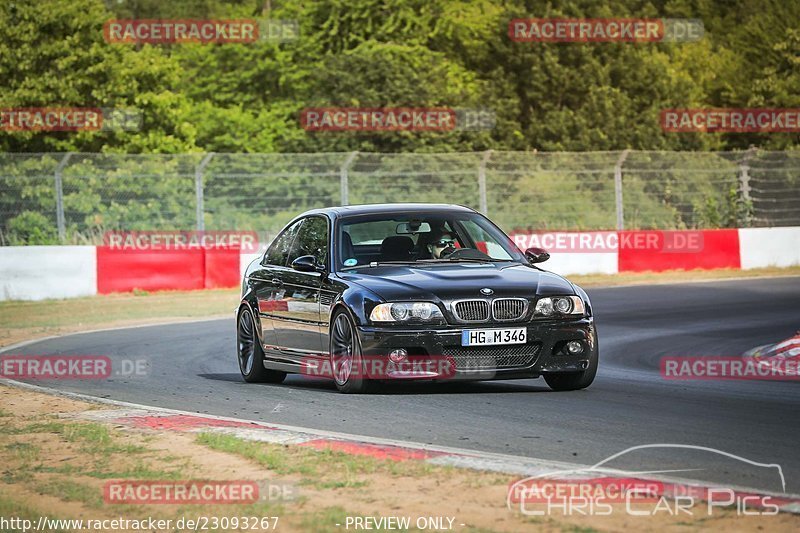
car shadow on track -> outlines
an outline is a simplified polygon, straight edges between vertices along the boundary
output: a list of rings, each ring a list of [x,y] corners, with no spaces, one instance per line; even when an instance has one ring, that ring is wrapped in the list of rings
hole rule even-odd
[[[236,372],[237,373],[217,373],[201,374],[197,374],[197,376],[202,378],[216,381],[237,382],[244,382],[244,381],[240,373]]]
[[[369,394],[370,396],[381,395],[421,395],[444,394],[465,394],[532,393],[545,392],[550,390],[543,381],[539,384],[532,380],[526,380],[522,382],[450,382],[446,383],[440,382],[385,382],[378,384],[376,391]],[[283,385],[297,389],[311,389],[338,393],[332,380],[310,378],[303,376],[289,376]]]
[[[542,380],[526,379],[528,380],[451,382],[383,382],[379,384],[376,391],[369,394],[373,395],[454,394],[493,394],[553,392]],[[334,393],[338,392],[332,380],[298,375],[289,375],[282,384],[246,384],[239,373],[208,373],[196,375],[202,378],[215,381],[236,382],[249,386],[283,387],[301,390],[311,390]]]

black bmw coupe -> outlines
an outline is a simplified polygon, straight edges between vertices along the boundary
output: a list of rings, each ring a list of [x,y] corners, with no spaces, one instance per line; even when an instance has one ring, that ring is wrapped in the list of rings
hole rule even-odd
[[[332,378],[340,392],[353,393],[367,392],[390,380],[489,380],[543,377],[554,390],[576,390],[590,386],[597,372],[599,351],[591,304],[584,290],[562,277],[535,266],[550,257],[543,249],[520,251],[506,234],[480,213],[462,206],[422,204],[380,204],[316,209],[292,219],[263,254],[246,268],[237,315],[237,350],[240,369],[245,381],[281,383],[289,372]]]

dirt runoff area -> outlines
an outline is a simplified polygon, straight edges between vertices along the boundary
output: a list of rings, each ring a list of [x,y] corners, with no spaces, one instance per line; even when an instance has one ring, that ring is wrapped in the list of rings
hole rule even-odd
[[[631,516],[617,503],[608,517],[558,512],[532,517],[506,505],[507,487],[518,478],[502,474],[445,467],[414,460],[383,459],[292,445],[247,441],[233,435],[166,428],[131,427],[113,421],[89,421],[87,412],[109,411],[110,407],[0,384],[0,531],[21,531],[41,526],[39,531],[387,531],[402,530],[486,532],[497,531],[679,531],[696,530],[755,531],[800,531],[800,516],[784,513],[771,516],[740,516],[734,508],[716,509],[710,517],[702,503],[692,508],[693,516],[662,511],[650,516]]]

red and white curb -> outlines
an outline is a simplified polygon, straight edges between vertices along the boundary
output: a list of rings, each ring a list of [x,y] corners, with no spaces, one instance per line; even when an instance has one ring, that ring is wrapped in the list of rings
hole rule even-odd
[[[587,466],[510,455],[342,433],[246,420],[236,418],[187,412],[173,409],[154,407],[62,391],[1,378],[2,384],[57,396],[113,406],[108,409],[91,410],[60,415],[64,417],[113,424],[128,430],[155,430],[196,433],[206,432],[231,435],[246,440],[305,447],[321,450],[332,450],[350,454],[397,461],[415,460],[440,465],[526,477],[551,475],[560,471],[577,471]],[[772,496],[781,512],[800,514],[800,495],[770,493],[750,488],[727,486],[738,494]],[[696,481],[659,476],[652,478],[653,482],[677,483],[694,488],[699,492],[712,488]],[[597,471],[608,477],[629,478],[631,473],[605,468]]]

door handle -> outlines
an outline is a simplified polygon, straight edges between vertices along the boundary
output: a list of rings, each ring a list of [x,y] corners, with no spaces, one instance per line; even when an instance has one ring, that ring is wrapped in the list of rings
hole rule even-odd
[[[273,278],[270,283],[274,286],[279,286],[283,285],[283,283],[281,279],[277,278]]]

